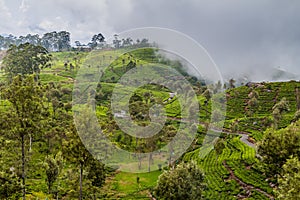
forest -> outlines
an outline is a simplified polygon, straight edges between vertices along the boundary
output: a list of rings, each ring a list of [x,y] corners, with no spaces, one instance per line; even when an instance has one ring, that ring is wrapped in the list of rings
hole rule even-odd
[[[144,39],[134,41],[130,38],[119,39],[116,34],[113,45],[106,44],[104,36],[100,33],[93,36],[89,44],[83,45],[77,40],[77,47],[70,47],[70,34],[66,31],[47,33],[43,37],[29,35],[25,37],[0,37],[1,54],[0,89],[0,199],[180,199],[281,199],[300,200],[300,80],[291,80],[283,82],[257,82],[239,83],[233,78],[227,81],[207,82],[188,73],[183,63],[177,60],[168,58],[161,54],[155,45]],[[160,120],[160,113],[152,113],[154,106],[159,104],[165,120],[158,134],[146,138],[133,136],[124,131],[128,118],[136,126],[155,129],[159,121],[153,125],[153,119]],[[101,135],[109,140],[116,147],[111,149],[105,139],[93,135],[101,126]],[[183,155],[172,154],[191,141]],[[181,143],[172,144],[177,135],[182,135]],[[123,109],[126,94],[129,93],[127,110]],[[117,148],[131,153],[128,159],[125,154],[118,153]],[[210,145],[205,146],[207,138],[211,138]],[[128,127],[129,132],[136,132],[135,128]],[[115,92],[120,96],[124,99],[115,98]],[[117,106],[113,107],[113,102],[118,102]],[[135,75],[127,77],[128,72]],[[178,89],[174,94],[172,88]],[[165,84],[162,77],[168,80]],[[226,108],[226,113],[221,112]]]

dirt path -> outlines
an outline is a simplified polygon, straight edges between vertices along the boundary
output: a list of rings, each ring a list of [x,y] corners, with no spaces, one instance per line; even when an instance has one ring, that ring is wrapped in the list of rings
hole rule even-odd
[[[237,177],[235,175],[233,171],[226,163],[226,161],[223,161],[223,164],[226,169],[230,172],[230,178],[236,180],[240,186],[241,186],[246,190],[246,194],[249,196],[244,196],[240,195],[240,198],[246,198],[250,196],[252,190],[256,190],[257,192],[261,193],[270,199],[274,200],[274,197],[266,192],[262,190],[259,188],[257,188],[252,185],[247,184],[242,181]]]
[[[227,131],[223,129],[222,131],[220,130],[212,129],[213,131],[227,133],[225,134],[239,135],[241,136],[240,140],[245,144],[250,147],[255,149],[256,147],[256,145],[255,144],[250,142],[249,139],[249,133],[244,133],[240,132],[234,133]]]
[[[209,129],[211,130],[218,133],[223,133],[235,135],[239,135],[241,136],[240,140],[245,144],[250,147],[255,149],[256,147],[257,146],[253,143],[249,142],[249,133],[240,132],[234,133],[231,132],[223,129],[222,130],[213,128]],[[172,117],[168,117],[168,119],[180,121],[183,119],[180,118]],[[205,123],[198,122],[200,123],[198,124],[205,125]],[[184,123],[184,120],[183,121]]]
[[[242,142],[251,147],[255,149],[256,147],[257,146],[253,143],[249,142],[249,135],[243,134],[237,133],[242,136],[240,139]]]

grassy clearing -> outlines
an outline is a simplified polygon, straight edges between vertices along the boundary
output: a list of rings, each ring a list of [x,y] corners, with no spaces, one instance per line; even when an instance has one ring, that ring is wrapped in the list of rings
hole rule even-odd
[[[133,173],[119,172],[115,173],[106,183],[106,184],[103,189],[105,189],[104,191],[110,196],[106,197],[112,199],[116,198],[129,199],[148,199],[148,190],[155,186],[159,176],[162,172],[160,171],[152,171],[154,172],[147,173],[143,173],[137,174]],[[138,176],[139,178],[139,184],[137,181]]]

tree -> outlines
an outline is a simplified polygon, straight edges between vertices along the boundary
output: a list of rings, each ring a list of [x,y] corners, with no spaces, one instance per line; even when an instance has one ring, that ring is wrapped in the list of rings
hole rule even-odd
[[[44,47],[49,51],[60,51],[59,45],[60,47],[59,41],[60,43],[59,33],[55,32],[57,31],[52,31],[54,32],[45,33],[43,37],[42,38],[42,43],[43,47]]]
[[[69,50],[71,46],[70,43],[70,33],[66,31],[61,31],[59,32],[58,32],[56,36],[57,38],[58,51],[64,51]]]
[[[75,118],[75,123],[73,123],[67,131],[67,137],[63,144],[63,154],[66,160],[75,165],[79,170],[79,200],[83,199],[83,192],[84,170],[88,170],[95,162],[93,157],[86,147],[85,145],[95,145],[92,147],[103,144],[98,140],[99,138],[95,139],[94,133],[98,132],[97,126],[93,123],[90,114],[92,108],[88,105],[83,105],[85,106],[78,108],[78,112],[82,114],[76,117]],[[93,184],[98,184],[96,180]],[[76,129],[74,124],[77,124]],[[84,139],[85,143],[82,142]]]
[[[20,36],[16,41],[16,45],[18,45],[28,43],[35,45],[41,45],[41,39],[38,34],[34,35],[28,34],[25,36]]]
[[[214,146],[214,148],[216,152],[217,157],[222,154],[224,149],[225,149],[226,145],[225,147],[224,140],[222,139],[218,139]]]
[[[27,160],[26,158],[25,141],[28,137],[32,138],[31,137],[43,131],[43,127],[44,121],[48,115],[48,109],[44,105],[43,88],[35,82],[33,76],[29,76],[23,77],[18,74],[13,80],[11,84],[4,90],[2,94],[4,98],[8,100],[11,104],[9,112],[11,122],[10,131],[17,139],[21,143],[22,175],[22,183],[23,199],[25,199],[26,191],[25,187],[26,175],[26,168],[25,170]]]
[[[239,122],[240,121],[236,120],[233,122],[232,123],[230,128],[233,133],[234,133],[238,132],[239,128]]]
[[[62,158],[61,153],[60,153],[55,156],[56,157],[50,156],[51,155],[46,156],[45,161],[45,165],[44,163],[46,174],[46,181],[48,188],[48,194],[51,194],[52,192],[52,187],[54,183],[57,179],[61,170],[62,166]]]
[[[116,34],[115,33],[113,42],[114,48],[118,49],[119,47],[120,49],[121,40],[118,39],[118,35]]]
[[[204,175],[194,162],[191,162],[186,164],[184,163],[179,164],[175,169],[169,171],[165,171],[161,176],[160,174],[157,185],[154,189],[154,194],[157,198],[162,199],[191,199],[189,200],[198,199],[202,199],[202,191],[204,190],[205,186],[203,182],[204,180]]]
[[[73,131],[67,132],[67,139],[63,144],[63,150],[65,159],[70,162],[76,165],[79,169],[79,200],[83,200],[83,172],[85,167],[88,166],[92,158],[91,154],[90,154],[81,141],[81,140],[77,134],[74,126]]]
[[[140,41],[139,46],[140,48],[147,47],[149,47],[150,46],[149,41],[148,39],[144,38]]]
[[[235,88],[235,85],[234,85],[236,81],[232,78],[229,80],[229,87],[230,89]]]
[[[74,42],[77,47],[80,47],[81,45],[80,41],[76,41]]]
[[[222,87],[222,84],[220,80],[214,85],[214,93],[219,93],[217,92],[221,91]]]
[[[279,185],[277,190],[276,191],[277,196],[279,200],[287,200],[285,199],[292,200],[299,200],[300,198],[300,163],[299,158],[295,157],[291,157],[291,158],[287,160],[287,162],[283,165],[283,169],[282,176],[278,178],[278,183]]]
[[[48,50],[48,51],[52,51],[53,49],[53,34],[57,32],[53,32],[51,33],[45,33],[42,38],[42,46]]]
[[[122,47],[128,47],[133,45],[133,40],[129,37],[125,39],[122,39]]]
[[[300,118],[300,110],[297,110],[294,115],[293,122],[295,122],[299,120]]]
[[[281,99],[281,101],[275,104],[272,109],[272,113],[274,121],[274,128],[276,129],[278,128],[278,124],[282,117],[282,115],[285,111],[289,111],[289,105],[285,97]]]
[[[5,72],[7,73],[10,80],[15,76],[18,75],[24,76],[30,74],[39,74],[41,69],[45,68],[50,66],[51,57],[46,49],[40,46],[36,46],[29,43],[25,43],[18,46],[14,45],[10,46],[5,57],[4,56],[3,63]]]
[[[96,47],[104,42],[105,38],[101,33],[94,35],[91,40],[91,44],[90,42],[89,45],[91,48],[95,48]]]
[[[259,143],[258,148],[258,152],[263,158],[263,162],[265,165],[266,171],[269,176],[275,176],[280,174],[282,167],[289,157],[293,155],[299,157],[300,157],[300,131],[299,124],[300,126],[300,121],[295,122],[297,123],[292,124],[285,129],[277,130],[267,130],[263,140]]]
[[[97,196],[100,192],[99,193],[99,188],[101,188],[105,182],[106,174],[105,169],[105,165],[97,160],[93,159],[92,159],[87,169],[88,175],[87,173],[87,178],[91,183],[89,194],[90,197],[95,200],[98,199]]]
[[[58,32],[54,31],[53,32],[45,33],[43,36],[41,40],[42,46],[46,48],[49,51],[58,51],[67,50],[71,47],[70,42],[70,33],[66,31],[62,31]]]
[[[20,194],[21,188],[21,184],[19,179],[16,174],[12,171],[0,171],[0,199],[8,199],[14,197],[14,199],[18,199]]]
[[[300,92],[299,88],[296,88],[296,92],[295,90],[296,94],[296,98],[297,110],[300,110]]]
[[[247,102],[247,107],[249,116],[251,116],[254,114],[256,107],[257,109],[258,103],[258,99],[259,95],[257,91],[256,91],[252,88],[251,87],[251,91],[248,95],[249,99]]]
[[[206,109],[205,108],[206,114],[206,118],[208,118],[209,110],[208,111],[209,107],[208,109],[209,102],[211,98],[211,94],[209,89],[207,89],[203,92],[202,96],[203,95],[206,99],[204,102]]]

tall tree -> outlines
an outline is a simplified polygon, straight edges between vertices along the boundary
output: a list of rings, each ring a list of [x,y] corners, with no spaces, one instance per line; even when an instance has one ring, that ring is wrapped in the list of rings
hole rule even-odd
[[[113,42],[114,48],[118,49],[119,47],[120,49],[121,40],[119,40],[117,33],[116,35],[115,33]]]
[[[87,173],[87,178],[90,182],[91,183],[91,187],[89,191],[90,197],[92,197],[93,200],[97,200],[98,199],[97,197],[100,192],[99,193],[99,188],[101,188],[105,182],[106,174],[105,169],[105,165],[98,161],[99,160],[92,159],[87,169],[88,175]]]
[[[105,42],[105,37],[100,33],[98,34],[96,34],[92,37],[91,42],[90,44],[89,42],[89,46],[92,48],[94,48],[102,44],[103,44],[104,40]]]
[[[57,179],[62,168],[62,158],[61,153],[58,153],[55,157],[50,155],[46,156],[44,165],[46,173],[46,181],[48,188],[48,194],[51,194],[52,192],[52,187],[54,183]]]
[[[42,38],[42,43],[43,47],[44,47],[49,51],[59,51],[59,46],[58,41],[59,43],[59,37],[57,32],[56,31],[52,31],[54,32],[45,33]]]
[[[29,43],[33,45],[41,45],[41,39],[38,34],[34,35],[28,34],[25,36],[19,36],[19,37],[16,42],[16,45],[25,44],[25,43]]]
[[[206,89],[202,94],[206,99],[204,102],[205,106],[206,115],[206,119],[207,117],[208,119],[209,111],[208,108],[209,110],[208,104],[209,106],[209,102],[211,98],[211,94],[209,89]]]
[[[276,103],[272,108],[272,112],[274,123],[274,128],[276,129],[278,128],[278,124],[282,117],[282,115],[285,111],[289,111],[289,105],[287,100],[284,96],[284,98],[282,98],[280,102]]]
[[[48,51],[52,51],[52,33],[45,33],[42,38],[41,41],[42,39],[41,43],[42,41],[42,46],[48,50]]]
[[[59,33],[58,31],[56,38],[57,36],[58,50],[59,51],[64,51],[69,50],[71,46],[70,43],[70,33],[66,31],[60,31]]]
[[[39,74],[41,69],[45,68],[50,66],[51,57],[46,49],[40,46],[36,46],[29,43],[25,43],[18,46],[14,45],[11,46],[7,52],[7,53],[3,60],[4,68],[5,71],[10,79],[11,81],[14,76],[19,75],[23,76],[29,74]]]
[[[204,180],[204,175],[194,162],[191,162],[186,164],[184,163],[179,164],[174,170],[166,171],[159,177],[157,185],[154,189],[154,194],[157,198],[162,199],[186,199],[195,200],[202,199],[202,193],[205,186],[203,182]]]
[[[90,154],[85,147],[81,141],[81,140],[77,134],[74,126],[73,131],[67,132],[67,139],[63,144],[63,150],[65,159],[70,162],[77,166],[79,169],[79,200],[83,200],[83,174],[84,168],[88,165],[92,158]]]
[[[11,84],[2,92],[2,96],[10,102],[11,106],[9,112],[12,121],[10,132],[17,138],[21,145],[22,173],[22,179],[23,199],[25,199],[26,191],[25,187],[26,185],[26,161],[27,163],[25,145],[26,139],[42,132],[43,128],[44,121],[48,115],[48,109],[44,105],[45,100],[43,96],[43,88],[36,83],[33,76],[29,76],[23,77],[19,75],[13,79]]]
[[[248,115],[251,117],[252,117],[258,105],[258,99],[259,95],[257,91],[255,91],[252,87],[251,90],[249,94],[248,93],[249,100],[247,102]]]
[[[235,88],[235,82],[236,82],[232,77],[229,81],[229,87],[230,89]]]

